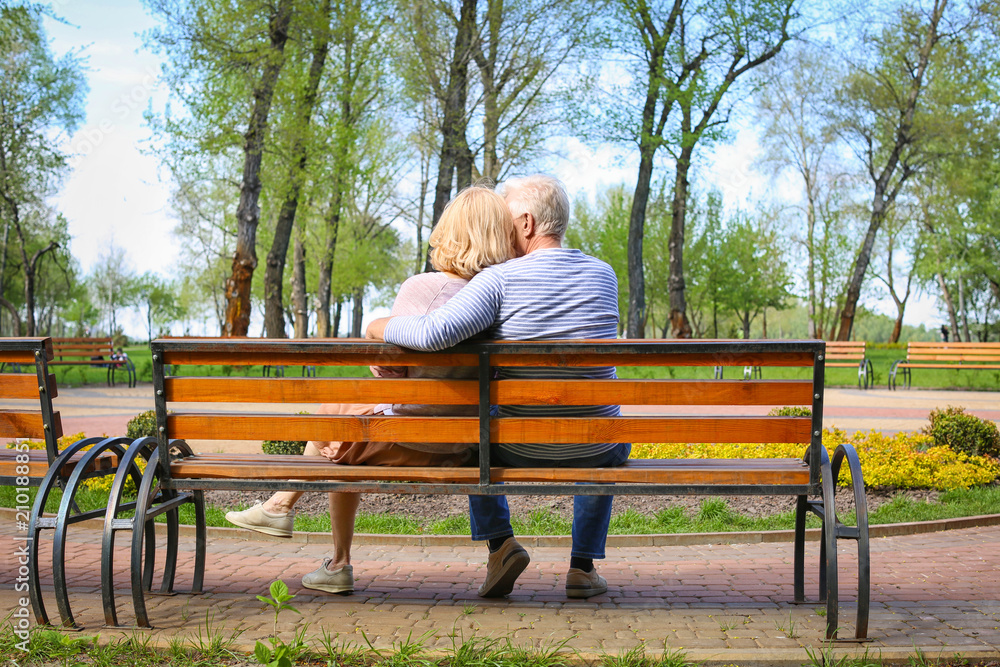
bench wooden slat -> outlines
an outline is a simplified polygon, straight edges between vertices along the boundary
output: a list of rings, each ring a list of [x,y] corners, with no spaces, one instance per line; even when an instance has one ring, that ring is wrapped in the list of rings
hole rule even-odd
[[[581,405],[621,404],[638,405],[810,405],[812,401],[812,384],[807,381],[708,381],[618,380],[504,380],[493,383],[490,402],[507,405],[550,404]],[[478,383],[474,380],[345,378],[202,378],[172,377],[164,381],[166,400],[172,402],[334,403],[414,403],[444,405],[470,405],[478,403]]]
[[[908,343],[908,348],[931,348],[955,350],[978,348],[1000,350],[1000,342],[954,342],[926,341],[914,341]]]
[[[26,477],[35,478],[42,478],[48,471],[49,465],[46,452],[42,450],[29,450],[25,452],[16,452],[12,450],[0,449],[0,477],[10,477],[25,476],[17,473],[18,467],[26,464],[17,463],[15,456],[19,454],[29,454],[29,471]],[[90,467],[88,471],[110,470],[117,465],[117,457],[108,451],[96,458]],[[62,470],[62,476],[68,477],[84,454],[84,452],[79,452],[70,459]]]
[[[265,403],[391,403],[453,405],[478,404],[478,384],[476,380],[348,378],[206,378],[168,377],[164,382],[166,400],[172,402],[242,402]]]
[[[444,443],[475,443],[479,442],[478,419],[474,417],[385,417],[325,415],[281,415],[252,413],[175,413],[167,415],[167,428],[171,438],[218,440],[265,440],[372,441]]]
[[[79,360],[56,360],[48,362],[48,365],[105,365],[123,365],[127,362],[123,360],[115,360],[107,359],[101,360],[81,359]]]
[[[21,364],[29,364],[34,365],[35,361],[34,353],[29,350],[13,350],[5,349],[0,351],[0,363]]]
[[[491,363],[496,366],[524,367],[615,366],[771,366],[791,367],[812,366],[814,362],[812,354],[805,352],[762,353],[758,354],[741,352],[728,354],[706,353],[682,353],[670,354],[646,353],[605,355],[597,354],[497,354],[491,355]]]
[[[755,381],[719,380],[707,381],[673,380],[501,380],[491,384],[491,403],[505,405],[605,405],[609,404],[634,405],[811,405],[813,400],[811,381]]]
[[[40,411],[22,410],[6,410],[0,412],[0,437],[7,438],[16,438],[20,437],[33,438],[43,438],[45,434],[42,415]]]
[[[36,374],[1,374],[0,379],[0,399],[32,399],[37,401],[39,396],[39,387]],[[50,399],[58,396],[57,387],[54,374],[49,374],[48,381]]]
[[[760,485],[805,485],[809,483],[809,468],[799,459],[725,459],[631,460],[622,466],[613,468],[558,469],[546,468],[491,468],[491,480],[508,482],[554,482],[571,483],[579,481],[621,483]],[[177,478],[246,479],[290,479],[332,481],[402,481],[475,484],[479,482],[479,469],[472,467],[455,468],[378,466],[342,466],[333,464],[321,457],[280,457],[261,457],[251,458],[202,455],[196,455],[171,463],[171,476]]]
[[[496,443],[551,443],[558,444],[620,442],[719,443],[809,443],[811,419],[794,417],[650,417],[642,416],[614,418],[504,418],[491,421],[492,441]]]
[[[492,441],[498,443],[546,443],[561,444],[615,442],[755,443],[768,442],[809,443],[811,419],[798,417],[653,417],[641,416],[612,418],[528,418],[512,417],[496,419],[491,422]],[[476,443],[479,439],[477,417],[391,417],[320,415],[285,415],[250,413],[174,413],[167,416],[167,429],[172,438],[215,440],[306,440],[419,442],[428,443]]]

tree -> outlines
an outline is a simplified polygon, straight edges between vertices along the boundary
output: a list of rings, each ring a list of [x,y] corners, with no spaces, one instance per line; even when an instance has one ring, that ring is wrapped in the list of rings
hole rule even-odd
[[[42,24],[42,10],[34,5],[4,5],[0,9],[0,86],[0,224],[3,228],[2,265],[0,269],[0,300],[20,328],[19,318],[6,292],[6,270],[12,229],[17,243],[17,256],[23,281],[23,301],[27,336],[36,336],[36,281],[42,260],[61,247],[60,228],[65,229],[64,221],[44,202],[66,170],[66,156],[59,148],[83,118],[82,99],[86,89],[77,58],[71,54],[58,58],[50,50]]]
[[[174,295],[178,292],[178,285],[170,282],[151,272],[146,272],[134,280],[131,291],[133,302],[144,315],[148,338],[151,342],[154,336],[154,327],[167,328],[174,322],[183,316],[183,308]]]
[[[403,61],[409,91],[420,116],[433,109],[436,138],[429,143],[439,147],[430,225],[433,229],[453,191],[461,190],[478,177],[497,182],[512,168],[529,162],[543,150],[544,141],[558,120],[552,112],[560,98],[553,83],[557,71],[586,43],[592,19],[603,6],[578,0],[556,3],[539,0],[457,0],[453,2],[419,1],[412,4],[403,23],[403,40],[413,55]]]
[[[308,59],[308,69],[301,85],[296,85],[292,96],[294,100],[290,121],[285,128],[290,146],[289,164],[280,208],[275,226],[271,248],[267,255],[264,282],[265,331],[268,338],[286,338],[282,292],[287,253],[304,183],[306,179],[311,125],[330,46],[330,23],[333,11],[331,0],[324,0],[315,15],[307,18],[311,33],[311,46]],[[304,246],[298,245],[298,252],[304,263]],[[304,291],[304,266],[301,278]]]
[[[115,336],[119,329],[117,314],[120,308],[134,301],[135,277],[124,249],[110,242],[99,255],[88,279],[92,300],[103,312],[106,317],[108,336]]]
[[[961,135],[963,122],[977,115],[982,82],[981,57],[989,52],[970,53],[979,21],[979,9],[975,6],[965,15],[960,7],[948,9],[948,0],[934,0],[926,10],[916,3],[898,7],[891,21],[876,34],[864,34],[859,59],[851,58],[851,71],[838,91],[841,135],[848,141],[873,186],[868,225],[849,280],[836,339],[849,340],[860,293],[877,235],[892,205],[913,176],[933,165],[952,150],[949,141]]]
[[[150,11],[161,19],[161,26],[150,33],[148,42],[167,57],[164,76],[174,95],[183,102],[187,116],[177,119],[165,118],[162,130],[173,136],[175,151],[205,151],[215,154],[239,149],[242,165],[236,214],[237,234],[230,275],[225,285],[226,311],[223,336],[245,336],[249,328],[252,278],[257,265],[256,238],[260,216],[261,172],[268,134],[268,120],[279,76],[285,61],[285,49],[294,12],[293,0],[278,0],[277,5],[265,0],[236,4],[215,0],[205,3],[186,0],[146,0]]]
[[[624,52],[635,72],[626,84],[610,91],[610,98],[601,103],[606,126],[612,129],[607,138],[636,143],[639,150],[639,166],[633,200],[628,239],[628,278],[630,291],[627,326],[631,336],[642,337],[647,313],[643,264],[644,227],[655,159],[659,149],[666,146],[674,161],[671,219],[669,285],[672,335],[682,338],[692,335],[686,312],[683,252],[690,169],[697,144],[717,137],[728,120],[732,104],[728,93],[739,78],[775,56],[791,37],[788,26],[796,14],[795,0],[768,0],[750,4],[731,2],[691,4],[678,0],[651,3],[646,0],[620,0],[612,12],[613,44]]]
[[[805,285],[810,337],[822,339],[832,334],[832,318],[839,313],[840,301],[833,285],[842,285],[846,280],[846,273],[840,273],[847,238],[842,222],[843,216],[838,207],[844,196],[840,193],[846,179],[836,162],[837,136],[834,131],[829,93],[830,83],[840,77],[827,54],[815,47],[801,43],[784,58],[771,61],[762,69],[766,81],[757,97],[757,118],[762,124],[762,139],[768,161],[774,165],[776,174],[790,169],[801,181],[803,198],[791,207],[804,215],[804,234],[797,234],[795,238],[805,253]]]
[[[784,308],[789,295],[788,289],[791,279],[784,253],[775,230],[767,225],[765,218],[752,219],[738,214],[727,226],[722,242],[722,259],[727,270],[722,273],[721,297],[723,302],[740,320],[744,340],[750,338],[750,326],[754,319],[768,308]]]

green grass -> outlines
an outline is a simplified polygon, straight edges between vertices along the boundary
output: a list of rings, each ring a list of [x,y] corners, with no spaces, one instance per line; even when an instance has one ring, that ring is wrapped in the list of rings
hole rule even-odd
[[[680,507],[669,507],[653,514],[646,514],[630,509],[612,516],[609,533],[616,535],[785,530],[794,528],[794,512],[790,511],[762,517],[750,517],[734,512],[724,498],[710,498],[703,501],[697,511],[689,512]],[[871,525],[934,520],[1000,513],[1000,485],[944,492],[938,502],[915,501],[900,495],[868,514]],[[469,535],[469,517],[463,514],[436,520],[424,520],[398,515],[360,513],[356,521],[356,530],[361,533],[412,535]],[[512,526],[518,535],[569,535],[571,522],[546,509],[535,509],[526,516],[512,516]],[[330,530],[329,515],[300,515],[295,518],[295,530],[324,533]],[[105,495],[85,490],[78,494],[77,501],[82,510],[104,507]],[[232,527],[223,517],[228,509],[210,506],[205,510],[208,526]],[[11,507],[15,505],[15,488],[0,486],[0,506]],[[191,524],[195,521],[193,506],[189,504],[180,508],[181,523]],[[46,511],[50,513],[57,511],[62,492],[56,490],[50,495]],[[840,517],[847,525],[856,525],[855,516],[853,512]],[[818,527],[819,520],[810,515],[806,523],[811,527]]]

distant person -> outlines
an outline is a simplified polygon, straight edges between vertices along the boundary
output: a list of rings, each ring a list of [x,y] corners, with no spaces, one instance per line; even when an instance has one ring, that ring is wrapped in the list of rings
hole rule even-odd
[[[940,329],[942,337],[943,342],[949,342],[949,330],[946,325],[942,325]]]

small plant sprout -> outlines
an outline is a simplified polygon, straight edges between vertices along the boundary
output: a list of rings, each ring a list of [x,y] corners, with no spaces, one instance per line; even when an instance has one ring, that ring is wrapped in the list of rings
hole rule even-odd
[[[789,613],[787,623],[783,623],[780,621],[775,621],[775,626],[777,630],[785,634],[787,638],[793,639],[798,636],[795,629],[795,624],[790,611]]]
[[[281,611],[287,609],[296,613],[301,614],[296,608],[286,603],[297,596],[290,593],[286,584],[281,580],[276,580],[269,586],[270,598],[265,597],[261,595],[256,595],[257,599],[273,607],[274,611],[274,637],[278,636],[277,627],[278,618]]]

